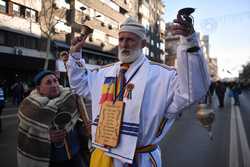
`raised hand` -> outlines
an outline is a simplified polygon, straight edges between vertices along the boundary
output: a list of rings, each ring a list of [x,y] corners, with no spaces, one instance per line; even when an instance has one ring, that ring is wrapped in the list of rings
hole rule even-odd
[[[185,37],[190,35],[194,33],[195,31],[193,26],[193,22],[191,17],[189,15],[195,10],[192,8],[184,8],[179,11],[177,15],[177,19],[174,19],[174,24],[171,28],[172,34],[175,35],[180,35],[185,36]],[[185,10],[188,9],[190,10]]]
[[[87,37],[87,35],[83,36],[80,36],[73,38],[71,42],[70,53],[78,52],[82,49],[80,48],[83,48],[85,41]]]

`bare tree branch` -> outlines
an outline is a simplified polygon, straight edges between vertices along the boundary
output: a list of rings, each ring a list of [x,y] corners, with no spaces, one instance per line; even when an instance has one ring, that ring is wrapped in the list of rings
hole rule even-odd
[[[65,18],[66,10],[64,9],[59,9],[55,8],[54,1],[56,0],[42,0],[42,8],[40,13],[39,16],[40,21],[39,22],[41,31],[47,38],[46,57],[44,67],[46,70],[48,67],[48,62],[50,50],[50,44],[56,34],[58,34],[55,30],[56,25],[61,21],[61,19]],[[58,19],[54,19],[57,17],[58,17]]]

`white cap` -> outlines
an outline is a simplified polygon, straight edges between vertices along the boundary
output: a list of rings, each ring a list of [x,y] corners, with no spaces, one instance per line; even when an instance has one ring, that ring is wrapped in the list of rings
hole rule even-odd
[[[137,35],[142,39],[145,39],[146,33],[144,26],[137,22],[133,17],[130,17],[126,19],[120,26],[119,34],[121,32],[129,32],[133,33]]]

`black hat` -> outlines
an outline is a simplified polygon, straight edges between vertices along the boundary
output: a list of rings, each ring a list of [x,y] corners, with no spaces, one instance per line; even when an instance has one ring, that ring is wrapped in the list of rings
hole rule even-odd
[[[47,75],[53,74],[54,76],[55,74],[55,73],[51,71],[47,70],[43,70],[39,72],[38,72],[34,78],[33,80],[35,85],[36,86],[40,85],[41,80]]]

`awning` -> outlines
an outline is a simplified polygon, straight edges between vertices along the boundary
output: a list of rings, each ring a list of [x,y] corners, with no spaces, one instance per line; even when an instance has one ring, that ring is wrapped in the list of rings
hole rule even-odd
[[[69,45],[64,42],[60,41],[53,41],[54,45],[57,47],[59,47],[68,49],[71,47]]]

